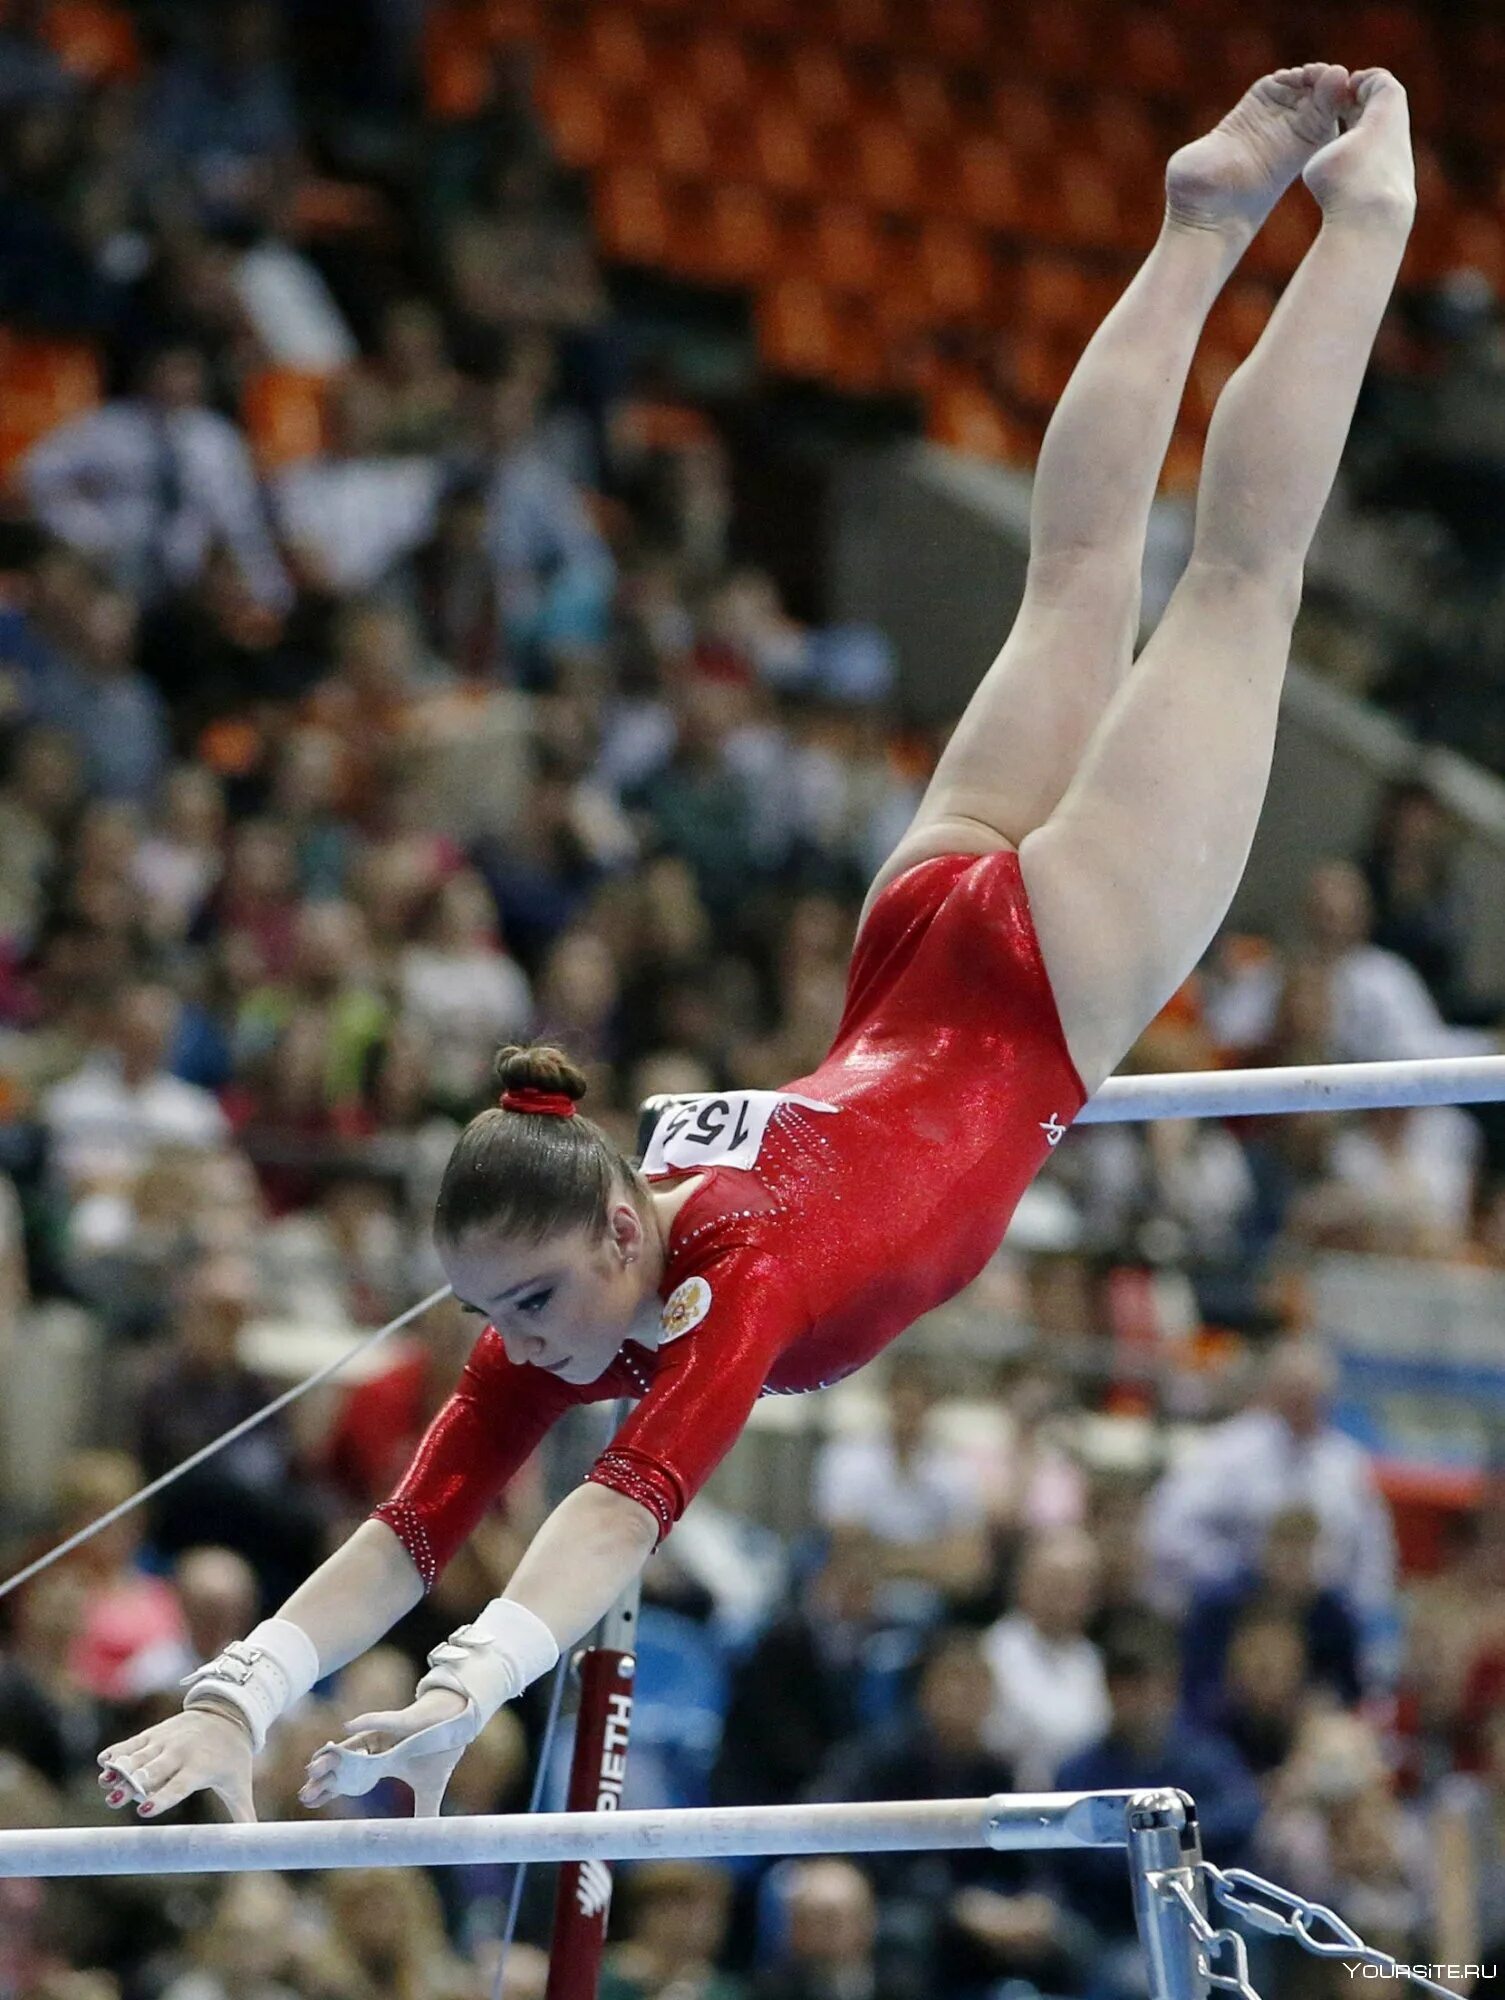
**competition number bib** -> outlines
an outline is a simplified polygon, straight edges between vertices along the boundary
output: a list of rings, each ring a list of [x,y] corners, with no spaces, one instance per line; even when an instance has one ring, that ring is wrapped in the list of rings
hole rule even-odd
[[[641,1169],[649,1177],[669,1171],[703,1169],[713,1166],[749,1170],[756,1162],[771,1118],[780,1104],[797,1104],[810,1111],[833,1113],[838,1107],[794,1094],[758,1090],[674,1098],[657,1123]]]

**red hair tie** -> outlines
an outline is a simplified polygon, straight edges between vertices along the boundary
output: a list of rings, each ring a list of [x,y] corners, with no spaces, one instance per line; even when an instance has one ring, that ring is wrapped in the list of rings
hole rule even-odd
[[[527,1114],[537,1114],[562,1117],[573,1117],[576,1113],[576,1103],[568,1095],[526,1086],[506,1089],[500,1100],[500,1107],[505,1110]]]

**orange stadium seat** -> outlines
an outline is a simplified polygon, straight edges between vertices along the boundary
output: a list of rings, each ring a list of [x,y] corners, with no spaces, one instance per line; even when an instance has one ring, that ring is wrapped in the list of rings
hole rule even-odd
[[[1000,39],[995,34],[995,17],[985,0],[931,0],[923,15],[923,33],[919,39],[925,53],[936,55],[955,65],[976,65],[987,61]]]
[[[940,169],[943,189],[950,189],[958,218],[981,228],[1011,232],[1020,226],[1025,206],[1018,164],[1005,139],[984,133],[964,137],[954,149],[945,168]]]
[[[1031,81],[1010,80],[1000,83],[992,92],[985,127],[986,134],[1007,148],[1011,155],[1021,161],[1050,160],[1062,142],[1062,122],[1049,93]]]
[[[1054,0],[1054,4],[1029,8],[1021,24],[1025,74],[1044,84],[1080,86],[1094,79],[1099,69],[1102,27],[1096,10],[1081,0]]]
[[[45,434],[100,402],[102,385],[99,360],[93,348],[82,342],[17,335],[0,328],[0,474],[9,475],[22,457]]]
[[[840,328],[834,299],[818,282],[805,276],[781,279],[760,294],[756,316],[760,352],[771,367],[782,373],[805,378],[829,378],[836,369]]]
[[[589,17],[584,38],[584,53],[592,74],[611,92],[622,93],[644,89],[650,84],[653,67],[647,37],[640,22],[625,7],[598,10]]]
[[[1143,6],[1134,8],[1123,17],[1117,37],[1097,43],[1097,73],[1103,77],[1112,76],[1116,86],[1144,96],[1170,98],[1183,96],[1189,91],[1192,73],[1180,34],[1175,24],[1157,9]]]
[[[1274,33],[1267,25],[1254,21],[1242,20],[1230,23],[1217,38],[1217,65],[1224,95],[1230,105],[1258,78],[1283,65],[1284,52]]]
[[[824,190],[811,132],[794,107],[785,101],[762,104],[754,111],[750,133],[750,157],[754,177],[764,186],[791,195],[812,196]]]
[[[593,209],[600,241],[608,257],[620,263],[651,266],[667,261],[671,232],[670,210],[663,181],[650,167],[622,166],[602,172],[595,180]]]
[[[1082,345],[1076,338],[1055,332],[1040,332],[1024,325],[1016,330],[1010,375],[1013,390],[1019,401],[1029,409],[1048,415],[1062,395],[1081,352]]]
[[[806,275],[819,278],[835,290],[869,298],[893,281],[891,243],[873,213],[852,203],[830,203],[817,208],[805,233],[805,253],[800,260]]]
[[[711,281],[728,285],[759,284],[778,267],[782,258],[785,231],[777,204],[760,188],[720,184],[712,189],[706,223],[705,273]]]
[[[985,240],[978,233],[956,223],[936,222],[922,225],[914,247],[914,280],[922,289],[934,321],[939,324],[987,324],[994,292],[994,261]]]
[[[140,49],[133,23],[126,11],[103,0],[50,0],[41,20],[41,34],[68,71],[93,83],[128,80],[139,74]]]
[[[273,366],[248,377],[242,393],[241,419],[260,468],[266,473],[317,454],[326,443],[328,378],[307,371]]]
[[[795,278],[782,279],[759,296],[756,316],[760,355],[773,371],[797,378],[819,380],[853,393],[871,393],[888,386],[890,376],[880,330],[860,302],[841,299],[810,279]]]
[[[745,42],[734,33],[711,29],[694,34],[687,48],[687,82],[703,106],[710,108],[745,104],[756,95],[757,81]]]
[[[564,63],[550,62],[542,73],[538,85],[539,106],[557,154],[566,165],[579,169],[590,169],[606,159],[611,148],[608,127],[609,108],[606,96],[593,78],[573,71]]]
[[[1303,189],[1299,191],[1300,199],[1294,194],[1282,200],[1271,214],[1246,253],[1242,268],[1247,275],[1283,281],[1292,274],[1315,236],[1320,214]]]
[[[1022,261],[1017,308],[1022,321],[1039,331],[1080,338],[1084,345],[1113,303],[1122,287],[1117,275],[1105,278],[1088,270],[1079,260],[1060,254],[1045,253],[1028,256]]]
[[[849,169],[851,192],[874,207],[890,214],[912,214],[920,207],[923,186],[921,150],[908,130],[895,118],[873,115],[863,120],[854,131]]]
[[[953,131],[959,119],[946,73],[931,63],[900,62],[892,73],[888,92],[895,121],[917,141],[944,139]]]
[[[1093,154],[1074,152],[1061,157],[1053,182],[1042,190],[1033,220],[1034,230],[1047,241],[1084,250],[1111,250],[1122,247],[1125,238],[1124,201],[1117,179]],[[1157,196],[1157,213],[1163,204]]]
[[[819,129],[849,123],[855,114],[857,99],[851,71],[836,50],[823,45],[806,45],[790,51],[784,83],[800,114],[812,128]]]
[[[812,30],[820,39],[832,39],[855,48],[887,48],[895,41],[895,23],[897,16],[890,0],[819,0],[819,7],[811,10],[815,17]]]
[[[1008,462],[1017,462],[1028,456],[1028,437],[997,401],[975,378],[959,375],[942,379],[926,398],[926,434],[935,442],[972,455]]]
[[[648,106],[647,141],[651,162],[664,174],[686,180],[708,180],[712,173],[714,145],[710,124],[701,104],[680,94],[658,93]]]
[[[479,0],[440,0],[427,11],[422,33],[421,60],[425,114],[444,124],[477,118],[491,100],[495,79],[495,63],[484,7]]]

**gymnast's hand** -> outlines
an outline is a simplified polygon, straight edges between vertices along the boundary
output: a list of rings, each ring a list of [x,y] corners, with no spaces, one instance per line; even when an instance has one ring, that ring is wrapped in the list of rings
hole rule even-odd
[[[388,1776],[408,1785],[413,1795],[415,1817],[437,1816],[451,1773],[482,1724],[474,1704],[450,1689],[430,1688],[402,1710],[365,1714],[347,1723],[349,1734],[341,1741],[323,1746],[309,1762],[306,1782],[298,1797],[307,1806],[320,1806],[338,1795],[361,1796]]]
[[[134,1802],[141,1818],[158,1817],[196,1792],[208,1788],[222,1800],[232,1821],[251,1823],[256,1817],[252,1796],[252,1739],[246,1723],[230,1710],[197,1705],[99,1753],[100,1784],[112,1809]]]

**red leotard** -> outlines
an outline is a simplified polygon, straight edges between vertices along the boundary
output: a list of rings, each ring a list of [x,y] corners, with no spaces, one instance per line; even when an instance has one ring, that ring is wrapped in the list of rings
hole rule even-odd
[[[1015,854],[939,857],[909,868],[879,896],[858,939],[837,1038],[820,1068],[777,1093],[736,1093],[692,1101],[690,1114],[663,1119],[644,1166],[656,1182],[706,1174],[673,1222],[663,1283],[664,1330],[657,1350],[630,1341],[598,1381],[579,1387],[506,1357],[500,1337],[488,1328],[394,1495],[378,1509],[430,1582],[566,1406],[626,1396],[642,1399],[588,1477],[640,1502],[666,1532],[733,1443],[760,1394],[812,1391],[860,1368],[914,1320],[968,1284],[998,1247],[1020,1195],[1084,1102],[1039,951]]]

